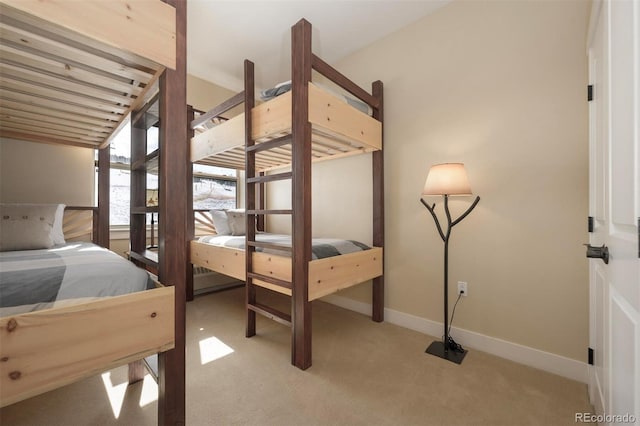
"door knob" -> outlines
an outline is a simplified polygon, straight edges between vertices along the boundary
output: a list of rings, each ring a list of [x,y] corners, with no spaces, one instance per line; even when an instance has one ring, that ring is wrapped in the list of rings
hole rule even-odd
[[[584,244],[587,248],[586,256],[589,258],[599,258],[603,260],[605,264],[609,264],[609,252],[608,248],[604,244],[600,247],[591,246],[590,244]]]

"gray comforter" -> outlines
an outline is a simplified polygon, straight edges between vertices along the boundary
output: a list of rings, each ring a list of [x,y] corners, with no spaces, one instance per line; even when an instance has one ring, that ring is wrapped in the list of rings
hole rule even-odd
[[[314,238],[312,241],[312,259],[318,259],[341,255],[370,249],[370,247],[362,243],[356,241],[327,238]],[[245,249],[245,236],[206,235],[199,238],[199,241],[214,245],[239,249]],[[256,241],[277,244],[291,248],[291,236],[286,235],[263,233],[256,234]],[[286,256],[290,256],[289,251],[273,249],[266,249],[265,252]],[[257,248],[256,251],[263,251],[263,248]]]
[[[153,287],[153,283],[146,272],[111,251],[90,243],[71,243],[46,250],[13,251],[0,253],[0,317],[54,307],[62,301],[122,295],[143,290]]]

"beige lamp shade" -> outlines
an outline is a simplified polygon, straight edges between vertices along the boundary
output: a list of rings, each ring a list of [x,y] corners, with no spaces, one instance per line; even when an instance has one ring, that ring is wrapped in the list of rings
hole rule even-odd
[[[429,171],[422,195],[471,195],[472,193],[466,172],[463,163],[445,163],[432,166]]]
[[[148,206],[158,206],[158,189],[147,189],[146,192],[146,199],[147,197],[146,204]]]

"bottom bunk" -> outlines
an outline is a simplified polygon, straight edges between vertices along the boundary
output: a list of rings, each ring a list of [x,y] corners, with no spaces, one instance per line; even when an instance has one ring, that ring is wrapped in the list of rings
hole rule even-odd
[[[0,406],[5,406],[113,368],[138,361],[150,355],[174,348],[175,296],[173,287],[163,287],[146,273],[115,253],[91,243],[68,241],[84,233],[77,230],[84,227],[73,225],[65,216],[63,227],[61,216],[65,206],[16,206],[0,205],[2,237],[0,259]],[[55,245],[51,232],[56,228]]]
[[[383,248],[373,247],[362,250],[363,244],[347,240],[315,239],[311,249],[317,258],[309,262],[308,293],[308,300],[311,301],[374,278],[381,276],[383,272]],[[207,236],[190,242],[190,254],[192,263],[244,281],[246,277],[246,257],[244,249],[245,237],[217,236]],[[266,251],[253,253],[253,265],[255,273],[291,283],[292,266],[290,257],[278,253]],[[283,294],[291,295],[291,289],[256,279],[255,284]],[[259,234],[258,240],[269,241],[278,241],[279,245],[283,245],[284,236],[271,234]],[[329,257],[322,255],[332,253]]]

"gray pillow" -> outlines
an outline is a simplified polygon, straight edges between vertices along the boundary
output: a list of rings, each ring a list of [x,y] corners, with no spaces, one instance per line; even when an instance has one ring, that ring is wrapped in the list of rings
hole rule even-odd
[[[53,230],[56,214],[58,209],[58,205],[8,204],[0,204],[0,251],[44,249],[50,248],[54,245]]]
[[[211,213],[214,226],[218,235],[231,235],[232,231],[229,225],[227,214],[225,210],[211,210],[210,213]]]
[[[231,235],[236,236],[241,236],[246,234],[246,230],[245,209],[233,209],[226,212],[231,230]]]

